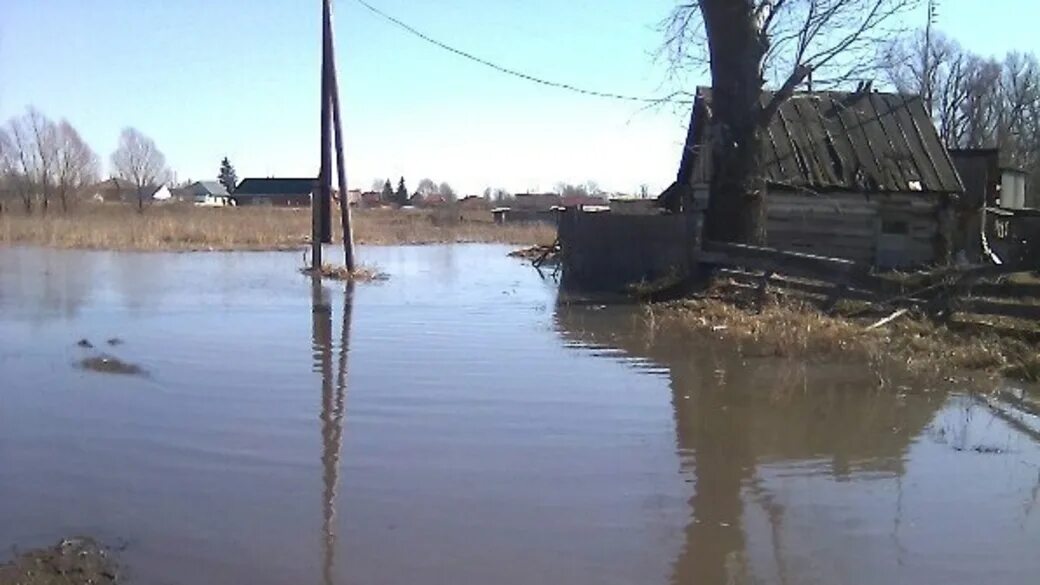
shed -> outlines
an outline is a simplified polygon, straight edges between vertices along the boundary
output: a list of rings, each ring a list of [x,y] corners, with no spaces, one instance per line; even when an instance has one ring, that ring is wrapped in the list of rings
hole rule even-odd
[[[235,190],[232,200],[238,205],[249,205],[287,207],[305,207],[310,205],[312,193],[318,184],[314,178],[247,178],[242,181]]]
[[[949,251],[947,239],[951,204],[964,189],[956,171],[919,96],[867,91],[848,92],[799,92],[784,102],[763,135],[763,169],[767,185],[767,244],[780,249],[846,258],[886,268],[914,266],[946,261]],[[706,212],[712,172],[711,147],[713,128],[710,88],[698,88],[677,180],[659,199],[667,208],[697,213]],[[762,92],[763,105],[772,98],[772,92]]]

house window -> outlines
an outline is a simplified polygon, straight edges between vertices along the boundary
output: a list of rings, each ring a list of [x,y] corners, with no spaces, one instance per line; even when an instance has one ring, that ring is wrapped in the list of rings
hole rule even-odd
[[[909,223],[906,221],[884,220],[882,222],[881,230],[883,234],[898,235],[909,235]]]

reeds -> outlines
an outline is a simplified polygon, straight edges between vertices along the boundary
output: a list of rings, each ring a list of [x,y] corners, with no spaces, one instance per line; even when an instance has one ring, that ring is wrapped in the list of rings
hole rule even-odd
[[[960,373],[977,372],[1004,375],[1031,381],[1040,380],[1040,356],[1035,345],[1023,338],[993,334],[961,333],[918,316],[908,316],[881,327],[869,329],[872,319],[853,319],[825,314],[810,304],[796,299],[770,299],[757,308],[717,296],[647,306],[647,325],[656,330],[675,328],[704,332],[735,342],[745,355],[763,355],[810,360],[842,357],[878,364],[901,364],[913,372],[948,378]]]
[[[309,242],[311,219],[310,210],[251,207],[223,208],[199,208],[188,205],[155,205],[139,214],[133,206],[121,204],[83,204],[67,214],[52,211],[45,215],[37,214],[30,215],[7,209],[0,216],[0,244],[24,244],[63,248],[104,249],[145,251],[156,250],[194,251],[199,250],[275,250],[300,248]],[[381,245],[468,242],[527,244],[550,244],[556,239],[554,226],[539,224],[495,225],[489,215],[440,211],[374,209],[354,211],[355,239],[356,243]]]

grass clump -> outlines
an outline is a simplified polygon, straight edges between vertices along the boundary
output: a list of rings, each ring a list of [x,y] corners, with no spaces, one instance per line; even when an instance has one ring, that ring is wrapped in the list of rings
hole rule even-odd
[[[1030,381],[1040,381],[1040,357],[1034,344],[1023,338],[987,333],[962,333],[913,314],[880,327],[870,328],[877,318],[850,318],[823,313],[810,303],[796,299],[772,298],[757,307],[717,296],[712,296],[650,306],[646,309],[648,323],[656,330],[680,328],[709,333],[736,343],[745,355],[806,359],[849,358],[876,364],[902,364],[917,373],[946,377],[958,372],[982,372],[1013,377]]]
[[[385,280],[389,278],[388,275],[374,268],[366,266],[358,266],[352,271],[341,265],[323,264],[320,268],[316,270],[310,267],[301,268],[301,273],[311,276],[317,276],[321,278],[333,280],[356,282],[368,282]]]

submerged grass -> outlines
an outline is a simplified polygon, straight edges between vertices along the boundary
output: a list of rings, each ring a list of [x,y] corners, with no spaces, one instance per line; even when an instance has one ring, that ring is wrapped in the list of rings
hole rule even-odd
[[[139,214],[133,206],[121,204],[83,204],[67,214],[56,212],[30,215],[7,209],[0,216],[0,244],[25,244],[64,248],[133,250],[141,251],[162,250],[188,251],[201,250],[275,250],[300,248],[309,242],[311,218],[309,209],[285,209],[250,207],[224,208],[200,208],[188,205],[155,205]],[[543,224],[495,225],[489,213],[451,210],[426,211],[420,210],[361,209],[353,212],[355,241],[361,244],[387,245],[468,242],[526,244],[551,244],[555,238],[555,227]],[[334,238],[339,239],[338,225],[334,225]]]
[[[316,276],[333,280],[357,282],[366,282],[379,281],[388,279],[388,275],[374,268],[367,266],[358,266],[352,271],[341,265],[323,264],[318,270],[308,267],[302,268],[301,272],[306,275]]]
[[[961,333],[918,316],[911,315],[877,328],[869,328],[878,318],[865,319],[826,315],[811,304],[797,299],[769,299],[760,308],[721,295],[710,295],[702,298],[648,306],[646,310],[647,321],[654,330],[681,328],[690,331],[706,332],[736,343],[745,355],[808,359],[846,357],[875,364],[902,364],[915,373],[946,377],[969,371],[1003,375],[1030,381],[1040,381],[1040,357],[1034,344],[1023,338],[994,334]]]

